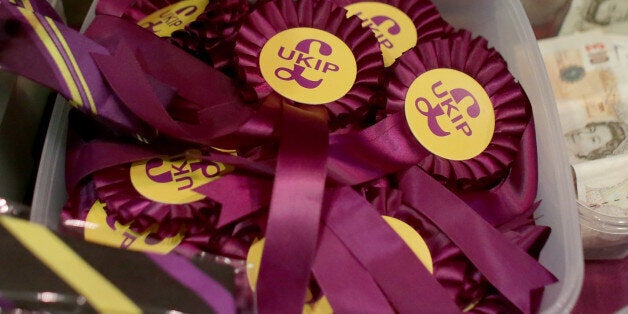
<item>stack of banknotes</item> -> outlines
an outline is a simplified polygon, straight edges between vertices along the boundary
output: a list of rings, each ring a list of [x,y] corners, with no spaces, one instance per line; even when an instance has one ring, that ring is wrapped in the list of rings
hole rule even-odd
[[[628,0],[573,0],[557,36],[539,40],[539,46],[545,62],[552,86],[569,157],[575,175],[578,202],[602,214],[624,219],[628,217]]]

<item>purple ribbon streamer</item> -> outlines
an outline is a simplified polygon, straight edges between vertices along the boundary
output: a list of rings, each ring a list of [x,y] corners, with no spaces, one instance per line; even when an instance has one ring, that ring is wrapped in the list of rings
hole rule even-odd
[[[194,266],[187,259],[173,255],[165,255],[147,254],[145,255],[169,275],[198,296],[217,313],[222,314],[227,314],[236,313],[236,308],[234,296],[230,293],[221,285]]]
[[[176,90],[180,97],[202,108],[198,113],[198,125],[183,125],[188,134],[196,134],[199,141],[205,143],[212,139],[235,132],[247,121],[253,117],[253,111],[240,98],[239,91],[230,79],[221,72],[194,58],[178,48],[159,38],[152,33],[128,21],[111,16],[97,16],[86,31],[86,35],[113,51],[124,41],[124,45],[128,46],[134,53],[136,59],[145,75],[151,76]],[[157,126],[161,126],[158,120],[153,122]],[[133,38],[133,41],[125,41],[124,38]],[[201,88],[197,87],[199,83],[206,84]]]
[[[66,162],[66,191],[74,191],[80,181],[85,177],[97,171],[125,163],[137,161],[161,155],[155,151],[142,146],[101,141],[94,141],[89,143],[80,145],[76,148],[69,147]],[[73,145],[72,141],[68,141],[68,144]]]
[[[97,4],[96,10],[96,14],[103,14],[116,16],[121,18],[125,11],[137,0],[99,0]]]
[[[403,113],[397,113],[362,131],[338,135],[331,138],[328,166],[329,176],[338,182],[348,185],[354,185],[366,182],[404,169],[420,161],[431,153],[421,146],[411,134],[405,123],[405,117]]]
[[[352,253],[356,256],[378,284],[388,299],[399,313],[415,313],[419,310],[434,313],[459,313],[460,311],[452,299],[409,248],[366,200],[350,188],[346,187],[329,191],[328,197],[329,211],[324,219],[325,225],[331,229]]]
[[[335,313],[365,313],[390,314],[395,313],[387,299],[369,273],[351,253],[338,237],[327,227],[323,227],[320,235],[319,244],[312,269],[314,275],[324,294],[327,298]]]
[[[25,1],[29,3],[32,8],[34,12],[51,18],[59,22],[63,22],[63,19],[59,15],[56,10],[52,7],[48,1],[44,0],[19,0],[15,0],[15,4],[21,7],[27,8],[24,4]]]
[[[216,227],[220,228],[245,216],[253,213],[269,204],[272,191],[272,180],[253,176],[234,173],[225,176],[195,189],[195,191],[204,195],[217,202],[222,204],[219,220]],[[244,194],[244,197],[234,197],[234,190],[239,194]]]
[[[498,225],[527,210],[532,207],[537,196],[538,182],[537,150],[534,120],[530,120],[523,133],[521,141],[519,145],[519,151],[507,178],[496,187],[487,191],[469,191],[459,194],[462,199],[492,225]]]
[[[297,313],[302,311],[315,253],[319,229],[326,174],[326,163],[328,143],[328,131],[326,121],[315,114],[284,104],[282,123],[282,129],[276,175],[273,188],[266,233],[266,240],[261,262],[257,286],[258,298],[258,309],[260,313]]]
[[[556,278],[550,273],[537,261],[506,238],[458,197],[438,182],[417,167],[413,167],[402,176],[400,183],[400,188],[405,191],[423,191],[414,193],[403,193],[403,200],[405,204],[418,210],[438,226],[465,254],[488,280],[505,296],[520,309],[526,313],[531,313],[530,293],[534,290],[555,282]],[[464,228],[460,225],[464,222]]]

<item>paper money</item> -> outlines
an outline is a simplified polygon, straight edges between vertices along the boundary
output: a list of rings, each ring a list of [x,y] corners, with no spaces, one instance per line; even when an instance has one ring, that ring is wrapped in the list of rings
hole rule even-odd
[[[600,29],[610,33],[621,33],[628,34],[628,1],[624,0],[572,0],[571,6],[564,20],[558,35],[563,35],[595,29]]]
[[[628,153],[627,135],[628,131],[628,66],[628,52],[620,57],[614,43],[600,32],[593,31],[538,41],[543,56],[554,94],[561,124],[568,150],[570,160],[572,164]]]
[[[556,37],[539,41],[539,45],[555,97],[558,112],[570,162],[574,170],[578,197],[580,202],[600,213],[612,216],[628,217],[628,35],[608,35],[599,30]]]
[[[624,154],[582,163],[573,166],[576,177],[576,182],[578,198],[580,202],[599,213],[609,216],[623,218],[628,218],[628,174],[626,169],[628,169],[628,154]]]

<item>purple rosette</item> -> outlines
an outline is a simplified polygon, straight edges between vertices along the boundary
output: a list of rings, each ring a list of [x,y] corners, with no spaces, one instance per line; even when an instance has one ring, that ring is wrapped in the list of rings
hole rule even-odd
[[[454,298],[455,302],[462,311],[470,313],[507,313],[518,312],[517,308],[494,287],[489,282],[455,243],[427,217],[418,210],[402,203],[402,193],[412,193],[412,191],[406,191],[393,188],[388,180],[382,179],[360,188],[363,196],[376,207],[380,214],[396,218],[406,223],[418,232],[426,243],[430,253],[433,266],[433,275],[436,279]],[[536,206],[496,227],[507,238],[536,259],[548,238],[550,231],[548,227],[536,225],[532,214]],[[532,294],[532,303],[538,305],[541,296]]]
[[[451,69],[471,79],[483,89],[494,114],[494,120],[486,124],[494,125],[493,132],[482,151],[471,157],[455,158],[447,158],[435,153],[429,155],[419,162],[419,166],[446,185],[456,189],[472,189],[485,188],[494,184],[506,175],[510,166],[519,152],[519,145],[523,132],[531,119],[531,105],[524,91],[509,71],[505,59],[493,48],[489,48],[487,40],[479,36],[474,38],[470,32],[462,30],[444,38],[421,44],[414,49],[405,53],[391,69],[391,76],[387,90],[388,100],[386,112],[391,113],[402,111],[408,107],[409,92],[415,80],[434,70]],[[443,98],[441,104],[427,104],[429,108],[423,108],[423,102],[418,106],[419,97],[416,104],[417,112],[424,112],[431,131],[441,137],[450,133],[439,128],[438,123],[442,123],[440,119],[449,119],[451,124],[457,123],[456,130],[472,132],[463,124],[464,118],[457,114],[459,109],[450,103],[451,99],[463,102],[467,95],[463,89],[457,89],[448,99]],[[466,113],[473,118],[479,112],[474,112],[470,105]],[[442,86],[436,84],[431,87],[434,94]],[[465,142],[460,145],[470,145]]]
[[[127,3],[123,8],[119,8],[120,4],[114,4],[100,3],[100,14],[108,14],[115,15],[138,24],[169,40],[173,44],[181,48],[195,57],[230,75],[234,75],[234,67],[233,52],[236,35],[242,20],[254,6],[246,0],[190,1],[185,6],[181,1],[167,0],[141,0]]]
[[[186,254],[193,254],[202,251],[239,258],[244,258],[252,241],[262,232],[256,215],[232,220],[226,223],[219,219],[222,209],[220,203],[194,191],[198,187],[210,182],[220,181],[223,176],[233,171],[235,167],[222,162],[212,161],[218,158],[240,158],[211,149],[190,148],[172,143],[166,146],[154,145],[150,146],[133,144],[114,138],[99,126],[88,123],[77,111],[71,111],[66,165],[66,180],[69,197],[62,214],[63,227],[92,240],[88,235],[89,229],[71,227],[92,223],[110,226],[111,232],[95,238],[111,236],[124,244],[145,238],[148,245],[177,242],[177,249]],[[126,230],[131,236],[126,240],[113,232],[118,229]],[[140,246],[139,249],[150,249],[151,246]]]
[[[194,21],[190,23],[182,30],[173,32],[169,39],[172,43],[193,55],[197,58],[206,62],[227,74],[231,75],[235,75],[235,67],[233,55],[235,45],[235,41],[238,31],[243,19],[247,16],[254,6],[250,4],[248,0],[220,0],[218,1],[210,1],[202,14]]]
[[[402,26],[395,16],[390,16],[386,15],[387,12],[379,12],[375,15],[369,16],[359,11],[369,5],[376,4],[385,4],[393,7],[399,10],[411,20],[416,30],[417,43],[421,43],[440,38],[453,28],[445,21],[432,1],[428,0],[382,0],[374,1],[352,0],[331,0],[340,6],[346,8],[351,5],[362,4],[351,10],[361,14],[357,16],[364,20],[364,24],[373,30],[383,46],[387,43],[383,41],[389,37],[399,35]]]
[[[133,245],[131,249],[153,251],[152,247],[171,243],[169,249],[184,255],[192,255],[204,252],[236,258],[244,259],[252,242],[261,235],[263,222],[255,215],[241,219],[222,226],[218,226],[218,216],[220,212],[220,204],[207,199],[186,204],[166,204],[154,201],[139,194],[128,178],[129,166],[122,165],[99,171],[89,178],[71,193],[63,208],[61,215],[60,227],[65,231],[95,242],[105,241],[107,245],[118,245],[126,250]],[[94,228],[94,224],[99,228],[105,228],[109,232],[98,238],[89,237],[87,228]],[[102,212],[107,217],[98,217],[98,210]],[[120,242],[115,244],[116,238]]]
[[[177,204],[162,203],[143,196],[131,182],[130,173],[131,165],[122,165],[103,170],[93,174],[94,186],[100,199],[107,204],[108,213],[115,220],[123,224],[129,224],[134,231],[143,232],[155,223],[159,225],[158,233],[159,237],[169,237],[175,235],[185,228],[192,234],[197,234],[211,231],[216,222],[219,211],[219,204],[205,198],[187,203]],[[153,163],[158,159],[152,159]]]
[[[371,33],[365,32],[358,17],[346,18],[346,10],[329,1],[302,0],[298,1],[280,0],[263,3],[247,17],[238,34],[235,50],[239,75],[251,91],[252,96],[261,99],[274,92],[278,93],[287,101],[305,110],[318,111],[323,107],[329,120],[332,131],[362,120],[375,107],[383,105],[380,84],[384,67],[380,49],[376,39]]]

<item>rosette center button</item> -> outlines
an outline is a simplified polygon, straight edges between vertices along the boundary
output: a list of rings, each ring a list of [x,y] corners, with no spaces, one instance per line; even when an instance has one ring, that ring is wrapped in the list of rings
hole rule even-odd
[[[296,102],[316,105],[325,104],[340,99],[349,91],[355,82],[357,71],[357,65],[354,55],[346,44],[334,35],[318,29],[300,27],[286,30],[279,33],[269,39],[262,49],[260,56],[260,70],[263,77],[274,90],[283,96]]]

